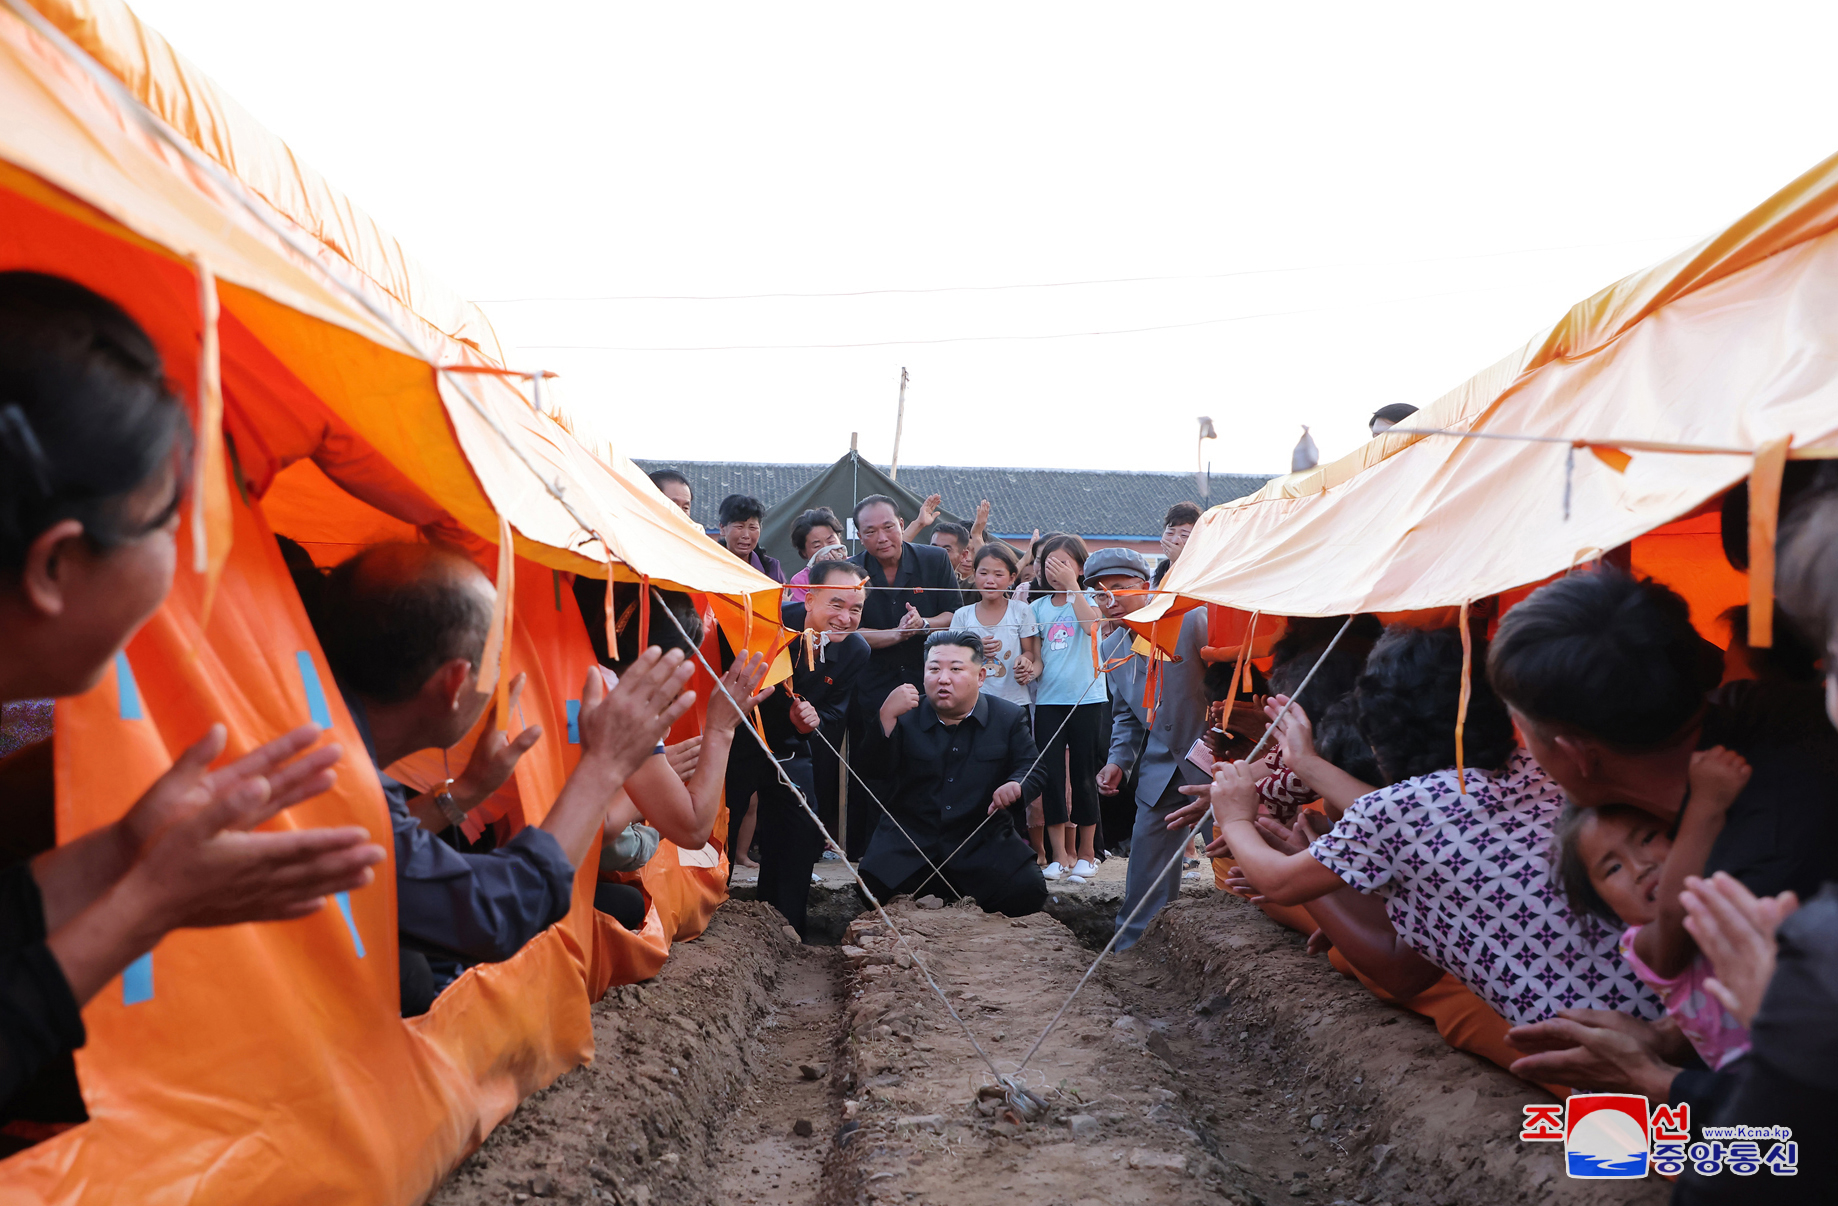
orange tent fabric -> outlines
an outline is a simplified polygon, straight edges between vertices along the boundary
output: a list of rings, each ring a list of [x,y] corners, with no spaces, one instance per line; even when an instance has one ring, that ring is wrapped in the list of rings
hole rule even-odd
[[[1791,436],[1795,455],[1826,455],[1838,448],[1838,335],[1826,318],[1838,305],[1838,161],[1820,164],[1716,236],[1581,303],[1519,351],[1413,415],[1405,428],[1538,437],[1552,442],[1387,433],[1336,462],[1276,480],[1254,495],[1205,513],[1163,589],[1189,599],[1292,616],[1420,610],[1486,597],[1558,574],[1685,517],[1748,474],[1753,451],[1772,439]],[[1652,450],[1653,444],[1733,450],[1711,455]],[[1572,441],[1609,449],[1601,457]]]
[[[114,818],[213,720],[230,727],[230,757],[310,718],[322,720],[345,749],[336,788],[271,825],[364,824],[388,847],[389,826],[379,791],[272,539],[271,527],[297,535],[324,562],[378,539],[446,538],[495,568],[501,515],[513,526],[516,569],[504,671],[532,676],[523,711],[551,734],[521,764],[503,815],[512,826],[538,819],[572,764],[565,712],[593,658],[578,611],[559,595],[567,572],[620,574],[707,593],[734,641],[771,653],[778,643],[778,587],[706,539],[625,460],[596,458],[499,374],[450,374],[442,366],[494,367],[495,343],[470,309],[425,279],[386,237],[222,98],[119,4],[9,3],[0,15],[0,268],[56,272],[116,300],[149,331],[181,396],[197,397],[200,376],[221,373],[222,430],[204,426],[208,525],[222,570],[207,617],[207,578],[182,568],[172,597],[96,691],[58,706],[58,830],[63,841]],[[507,962],[470,969],[422,1019],[398,1018],[394,882],[387,863],[372,886],[302,922],[174,934],[84,1011],[91,1036],[78,1065],[92,1120],[4,1162],[6,1201],[418,1201],[527,1094],[593,1054],[588,1005],[610,984],[655,974],[674,940],[698,935],[725,894],[725,854],[717,845],[693,859],[666,846],[642,875],[653,909],[636,936],[591,910],[597,857],[584,860],[572,913]],[[203,279],[215,280],[216,323],[201,305]],[[152,102],[183,134],[140,107]]]

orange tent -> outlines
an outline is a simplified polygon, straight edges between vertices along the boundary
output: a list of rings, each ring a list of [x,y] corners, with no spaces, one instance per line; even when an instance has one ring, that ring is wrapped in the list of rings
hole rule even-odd
[[[1296,616],[1412,611],[1456,605],[1535,583],[1631,543],[1633,564],[1682,589],[1702,626],[1750,589],[1720,555],[1717,514],[1701,511],[1760,464],[1762,479],[1778,479],[1782,449],[1794,458],[1838,456],[1838,337],[1827,317],[1838,307],[1838,156],[1817,166],[1720,233],[1585,300],[1515,353],[1419,411],[1400,427],[1462,436],[1388,433],[1335,462],[1274,480],[1257,494],[1210,509],[1202,518],[1164,588],[1186,600]]]
[[[311,718],[329,727],[346,752],[334,790],[271,825],[362,824],[389,846],[383,798],[272,538],[284,531],[328,561],[375,539],[438,536],[467,546],[499,582],[498,680],[528,673],[522,719],[546,730],[495,804],[511,826],[538,821],[575,760],[566,717],[593,658],[567,577],[611,573],[702,593],[734,645],[771,650],[778,635],[778,587],[708,541],[621,456],[591,453],[498,362],[496,340],[480,313],[430,281],[389,238],[116,2],[0,1],[0,267],[58,273],[116,300],[155,338],[174,384],[195,402],[201,454],[174,593],[93,693],[60,703],[55,724],[59,840],[111,821],[214,720],[229,726],[231,757]],[[173,934],[84,1010],[90,1038],[77,1064],[90,1120],[5,1161],[0,1199],[39,1202],[418,1201],[527,1094],[593,1054],[588,1005],[610,984],[654,975],[674,940],[696,936],[725,894],[726,855],[717,841],[701,852],[662,848],[639,879],[652,908],[640,933],[628,933],[590,907],[597,857],[584,860],[572,913],[506,962],[472,968],[420,1019],[398,1017],[394,880],[386,864],[373,885],[300,922]]]

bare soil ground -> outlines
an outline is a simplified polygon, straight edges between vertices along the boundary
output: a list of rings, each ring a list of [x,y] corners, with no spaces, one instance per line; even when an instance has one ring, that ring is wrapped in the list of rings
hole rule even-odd
[[[1521,1206],[1525,1201],[1656,1206],[1668,1195],[1665,1183],[1579,1182],[1564,1177],[1556,1145],[1519,1143],[1520,1107],[1543,1092],[1444,1044],[1426,1021],[1378,1002],[1245,903],[1209,892],[1170,907],[1135,950],[1105,961],[1024,1076],[1048,1106],[1043,1117],[1019,1120],[977,1094],[995,1078],[875,914],[852,922],[842,949],[796,946],[775,913],[756,903],[730,903],[698,941],[679,945],[656,981],[614,992],[594,1012],[598,1059],[526,1102],[431,1199],[442,1206],[529,1202],[704,1203],[1092,1206],[1262,1206],[1291,1201],[1402,1206]],[[899,901],[889,911],[999,1069],[1011,1072],[1094,957],[1062,923],[1044,914],[1014,922],[967,906]]]

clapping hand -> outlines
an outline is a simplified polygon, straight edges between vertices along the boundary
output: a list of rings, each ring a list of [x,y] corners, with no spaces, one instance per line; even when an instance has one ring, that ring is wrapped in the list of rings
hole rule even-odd
[[[495,701],[486,715],[483,729],[461,774],[454,781],[450,793],[457,807],[470,811],[492,795],[509,779],[521,757],[541,738],[543,730],[540,725],[528,725],[512,740],[499,727]],[[527,674],[520,673],[511,680],[508,689],[508,710],[515,715],[527,680]]]
[[[1757,897],[1726,872],[1718,872],[1708,880],[1688,876],[1680,900],[1687,913],[1684,924],[1715,972],[1703,985],[1744,1027],[1751,1025],[1774,972],[1777,950],[1775,934],[1782,921],[1798,908],[1798,899],[1791,890],[1776,897]]]
[[[756,705],[771,695],[774,688],[760,686],[769,668],[769,661],[761,654],[752,653],[737,658],[720,679],[723,688],[715,690],[709,702],[706,725],[709,731],[723,730],[732,733],[741,721],[742,715],[751,712]]]

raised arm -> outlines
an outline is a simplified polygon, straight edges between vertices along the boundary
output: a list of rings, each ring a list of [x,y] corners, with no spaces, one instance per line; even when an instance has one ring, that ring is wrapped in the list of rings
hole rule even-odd
[[[1751,775],[1750,765],[1735,752],[1718,747],[1693,753],[1689,770],[1690,794],[1678,833],[1662,868],[1656,900],[1658,915],[1654,922],[1641,928],[1635,940],[1635,954],[1659,975],[1668,979],[1681,974],[1694,958],[1698,947],[1685,927],[1686,910],[1680,898],[1688,878],[1702,876],[1709,852],[1724,824],[1728,809]]]
[[[1361,893],[1349,885],[1306,903],[1304,907],[1322,931],[1354,968],[1401,1002],[1426,991],[1442,977],[1444,970],[1403,942],[1391,922],[1381,897]]]
[[[1314,746],[1311,721],[1300,704],[1291,706],[1285,715],[1282,710],[1289,701],[1289,696],[1272,696],[1265,706],[1266,715],[1274,721],[1281,715],[1281,721],[1276,724],[1276,740],[1284,763],[1302,779],[1324,802],[1333,818],[1338,819],[1355,800],[1373,791],[1375,787],[1355,778],[1320,755]]]
[[[696,769],[686,785],[671,768],[665,755],[650,756],[625,782],[624,790],[641,815],[666,839],[684,849],[697,850],[707,843],[721,804],[727,764],[734,740],[753,740],[736,736],[741,716],[727,696],[731,695],[749,710],[768,695],[771,689],[759,691],[758,686],[768,667],[764,657],[753,655],[737,659],[720,680],[727,690],[715,689],[709,701]]]
[[[1220,825],[1220,836],[1207,846],[1209,855],[1229,848],[1252,887],[1272,903],[1284,905],[1304,904],[1346,886],[1344,881],[1305,852],[1290,855],[1274,850],[1264,841],[1255,824],[1259,803],[1256,786],[1264,765],[1238,762],[1217,765],[1212,784],[1180,788],[1181,793],[1196,798],[1196,803],[1174,811],[1169,818],[1169,829],[1184,828],[1209,806]]]

